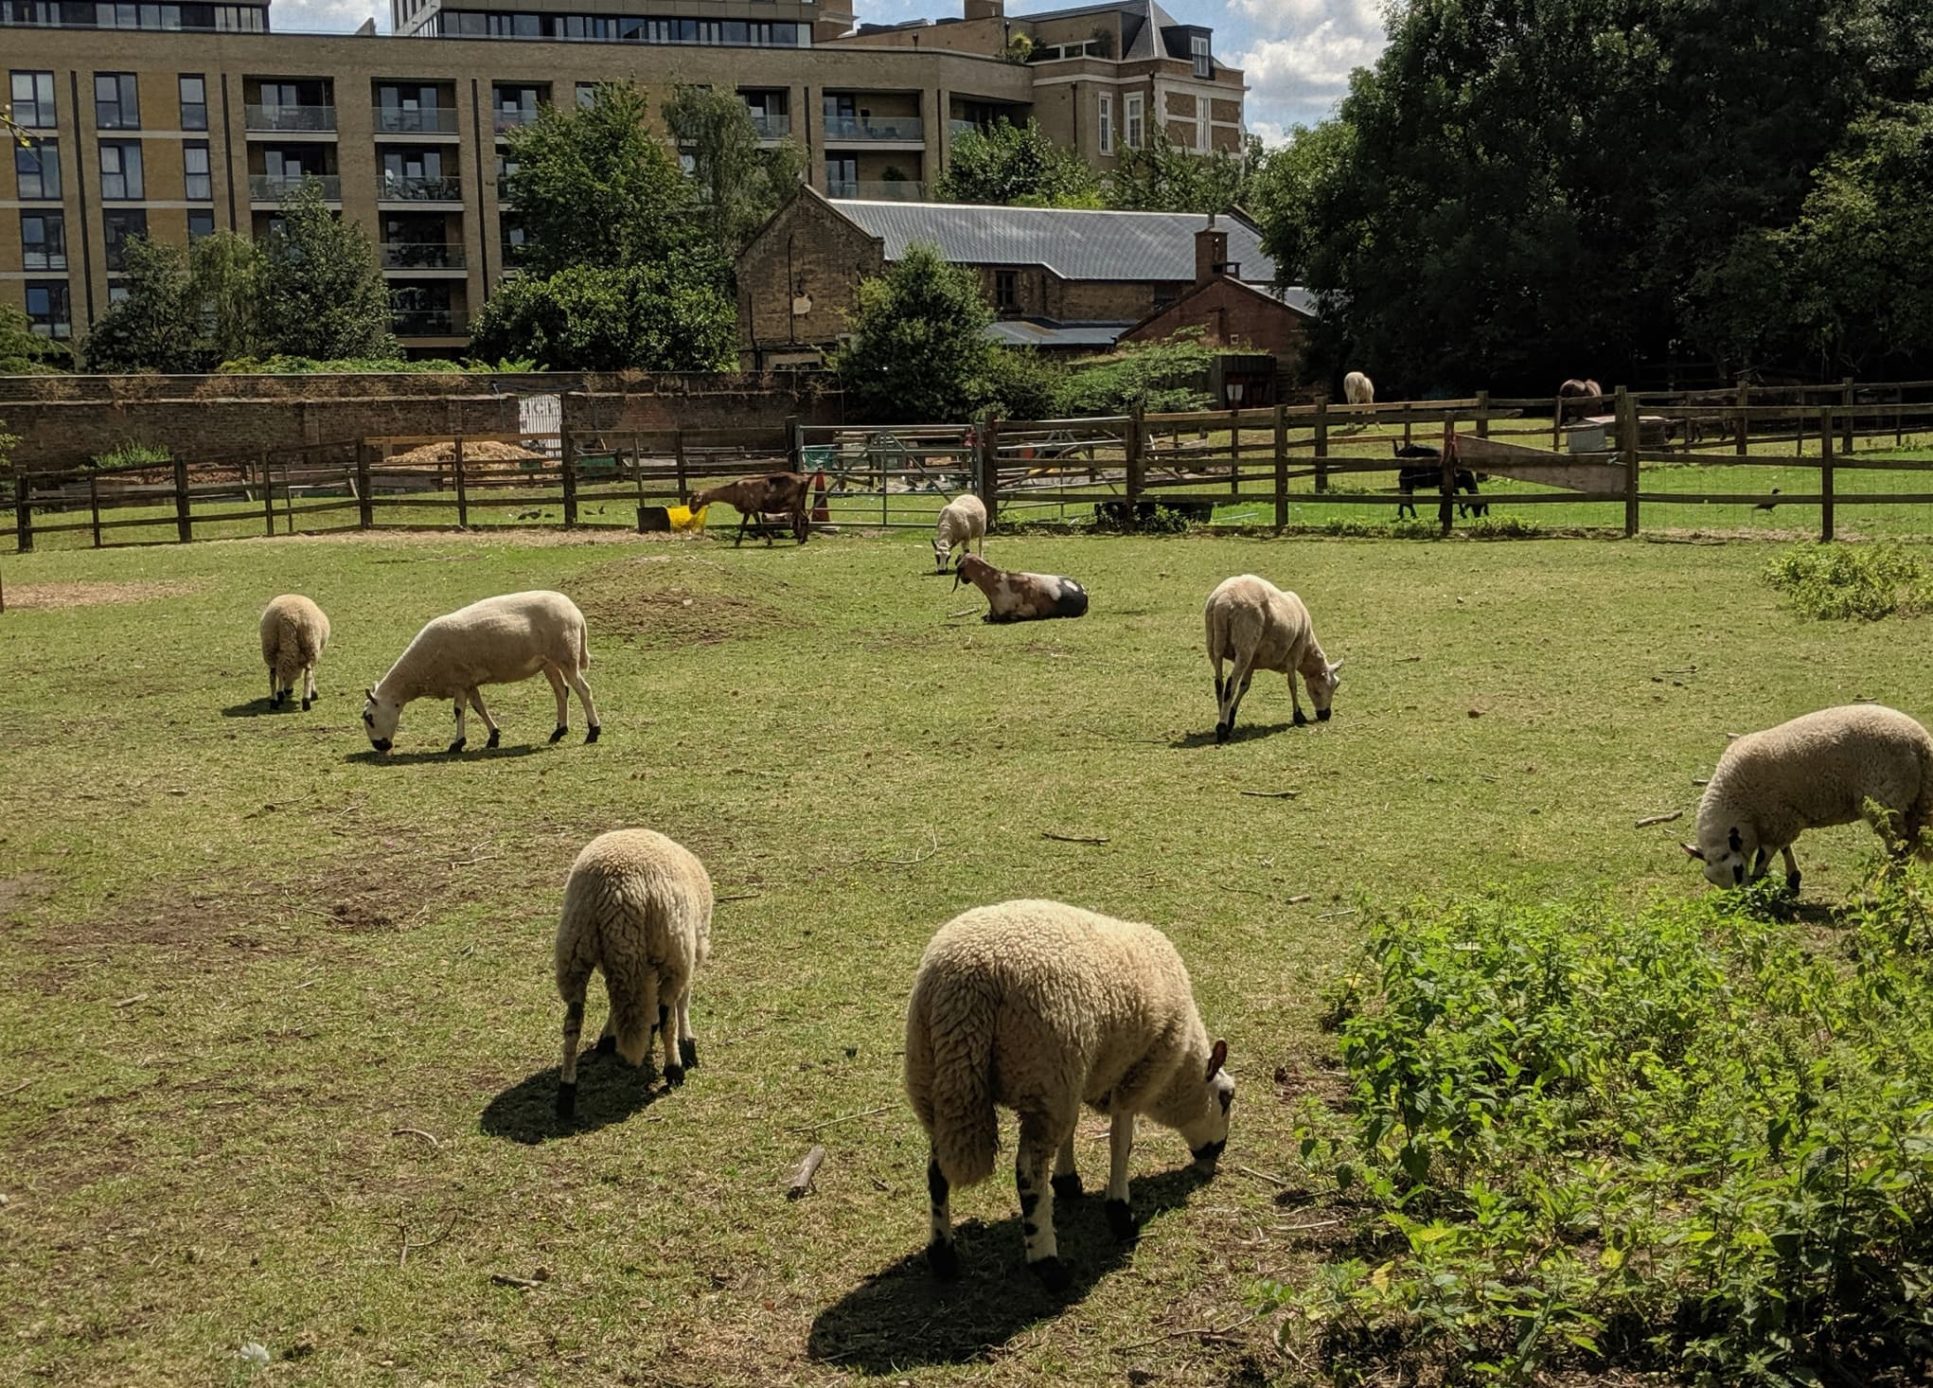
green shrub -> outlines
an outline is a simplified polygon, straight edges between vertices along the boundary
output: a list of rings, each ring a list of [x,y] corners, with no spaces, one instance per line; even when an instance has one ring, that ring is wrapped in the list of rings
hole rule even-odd
[[[1925,563],[1894,540],[1856,546],[1832,543],[1812,543],[1795,546],[1775,559],[1765,570],[1766,581],[1783,594],[1790,609],[1810,618],[1876,620],[1893,615],[1915,615],[1928,609],[1933,588]]]
[[[89,461],[90,466],[102,468],[167,465],[173,463],[173,455],[166,447],[130,440],[118,444],[110,450],[94,456]]]
[[[1338,1379],[1521,1383],[1574,1373],[1662,1371],[1694,1383],[1921,1383],[1933,1337],[1933,966],[1924,880],[1889,864],[1849,913],[1850,928],[1832,952],[1814,951],[1794,928],[1769,918],[1790,908],[1771,891],[1712,894],[1630,915],[1594,905],[1525,905],[1485,899],[1373,921],[1363,960],[1328,999],[1351,1089],[1346,1113],[1308,1104],[1297,1125],[1305,1168],[1348,1194],[1362,1211],[1359,1241],[1306,1285],[1268,1288],[1271,1304],[1295,1307]]]
[[[1497,516],[1486,515],[1472,518],[1465,524],[1458,526],[1462,533],[1474,539],[1510,539],[1533,538],[1542,534],[1542,529],[1534,522],[1513,515]]]
[[[378,373],[428,374],[464,371],[464,367],[456,362],[442,359],[358,358],[323,360],[297,356],[275,355],[264,358],[242,358],[223,362],[217,369],[221,374],[333,374]]]

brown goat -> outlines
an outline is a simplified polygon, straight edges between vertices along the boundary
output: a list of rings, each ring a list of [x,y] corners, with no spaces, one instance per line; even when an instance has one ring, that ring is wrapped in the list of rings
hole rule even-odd
[[[772,541],[772,530],[765,517],[783,515],[788,518],[793,536],[799,544],[805,543],[809,533],[807,516],[808,478],[802,474],[786,472],[742,479],[698,492],[688,504],[694,512],[717,501],[729,503],[740,513],[740,525],[734,546],[741,544],[748,528],[755,524],[765,535],[768,547]]]
[[[977,555],[967,553],[956,568],[956,589],[962,581],[973,583],[988,598],[991,608],[983,620],[992,623],[1083,616],[1088,609],[1088,595],[1082,586],[1071,578],[999,570]]]
[[[1595,407],[1601,407],[1602,388],[1596,380],[1572,378],[1564,381],[1558,389],[1559,424],[1572,417],[1583,418]]]

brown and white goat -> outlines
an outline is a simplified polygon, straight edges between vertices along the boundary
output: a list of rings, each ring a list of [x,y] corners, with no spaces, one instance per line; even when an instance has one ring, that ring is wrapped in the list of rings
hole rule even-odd
[[[976,554],[964,554],[956,570],[956,589],[962,581],[972,583],[989,599],[990,609],[983,620],[994,623],[1083,616],[1088,610],[1088,594],[1078,582],[1066,577],[999,570]]]
[[[808,478],[802,474],[786,472],[738,480],[698,492],[690,499],[690,509],[695,512],[715,502],[726,502],[740,513],[740,525],[734,544],[740,546],[748,529],[754,525],[764,532],[769,547],[772,540],[772,531],[766,517],[782,515],[786,517],[795,540],[802,545],[810,534],[807,516]]]

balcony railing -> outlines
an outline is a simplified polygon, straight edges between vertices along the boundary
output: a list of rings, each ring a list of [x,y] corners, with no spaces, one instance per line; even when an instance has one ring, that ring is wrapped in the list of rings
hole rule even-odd
[[[379,173],[377,183],[377,196],[380,201],[441,202],[458,202],[462,200],[460,179],[454,176],[397,176]]]
[[[499,107],[494,110],[494,129],[499,132],[535,123],[539,111],[535,108],[505,108]]]
[[[465,252],[463,246],[434,242],[386,242],[381,245],[381,263],[385,270],[460,270],[466,267]]]
[[[956,138],[964,134],[981,132],[983,128],[980,122],[962,119],[951,119],[949,123],[949,130],[951,135]]]
[[[305,106],[248,104],[246,108],[246,129],[250,131],[283,132],[333,132],[337,129],[336,108],[332,105]]]
[[[458,112],[453,108],[433,108],[411,109],[378,106],[375,110],[375,128],[378,133],[434,133],[453,134],[458,131]]]
[[[466,317],[461,311],[448,309],[429,309],[425,310],[394,310],[392,316],[392,332],[402,337],[447,336],[461,335],[467,332]]]
[[[300,189],[305,182],[313,182],[318,185],[323,199],[328,202],[341,202],[341,181],[339,175],[307,174],[251,174],[249,178],[250,198],[255,201],[282,201]]]
[[[791,126],[789,114],[780,113],[768,114],[753,112],[751,117],[753,125],[761,139],[775,140],[784,138],[790,134]]]
[[[925,184],[918,180],[882,180],[860,181],[834,181],[829,184],[828,195],[833,198],[853,199],[873,201],[915,202],[925,201]]]
[[[923,140],[923,119],[915,116],[885,117],[853,117],[828,115],[825,119],[826,139],[841,141],[874,141],[919,142]]]

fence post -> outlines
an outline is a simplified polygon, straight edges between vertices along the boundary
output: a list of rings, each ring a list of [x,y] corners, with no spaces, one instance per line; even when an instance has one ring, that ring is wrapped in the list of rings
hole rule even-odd
[[[1833,406],[1824,406],[1821,411],[1821,453],[1820,484],[1821,502],[1820,537],[1823,543],[1834,539],[1835,524],[1834,459],[1835,452]]]
[[[687,458],[683,427],[674,428],[674,450],[676,482],[680,505],[688,505],[689,491],[688,485]]]
[[[1489,435],[1490,421],[1490,392],[1486,389],[1478,392],[1476,396],[1477,404],[1475,427],[1476,436],[1481,439],[1487,439]]]
[[[1749,424],[1747,412],[1749,408],[1750,388],[1746,381],[1741,380],[1738,385],[1737,412],[1735,439],[1735,454],[1742,458],[1748,454],[1748,440]]]
[[[176,459],[174,463],[174,482],[178,537],[183,544],[192,542],[192,523],[188,485],[187,462],[183,459]]]
[[[101,517],[98,490],[98,473],[90,473],[89,478],[90,506],[93,547],[97,549],[102,547]]]
[[[1451,533],[1453,508],[1456,486],[1455,474],[1458,461],[1454,446],[1454,430],[1452,416],[1446,412],[1444,416],[1442,435],[1439,446],[1441,457],[1439,484],[1440,491],[1439,522],[1441,534],[1446,537]]]
[[[1315,456],[1315,473],[1314,490],[1325,493],[1328,489],[1328,399],[1326,393],[1316,399],[1315,404],[1313,443]]]
[[[1143,453],[1144,407],[1137,403],[1130,411],[1126,444],[1126,467],[1127,523],[1130,529],[1137,525],[1138,508],[1143,482],[1144,457]]]
[[[371,491],[371,472],[369,458],[370,446],[365,442],[359,442],[356,455],[356,485],[359,515],[359,528],[366,531],[373,528],[373,495]]]
[[[561,440],[561,475],[563,494],[563,523],[566,530],[575,528],[577,524],[577,481],[576,454],[573,436],[569,430],[564,430]]]
[[[32,512],[30,497],[30,485],[28,476],[23,471],[15,478],[17,551],[21,553],[33,552]]]
[[[265,537],[273,538],[275,531],[275,524],[269,451],[265,446],[260,452],[260,465],[264,507]]]
[[[1849,376],[1842,379],[1841,402],[1841,423],[1843,431],[1840,452],[1849,455],[1854,452],[1855,421],[1854,402],[1854,378]]]
[[[785,423],[786,436],[788,441],[788,460],[789,470],[801,474],[804,470],[804,458],[802,440],[802,424],[799,416],[789,416]]]
[[[990,415],[982,426],[980,442],[980,496],[987,513],[987,522],[990,529],[997,521],[998,491],[998,445],[999,419]]]
[[[1275,529],[1279,534],[1288,525],[1288,441],[1287,406],[1278,402],[1274,412],[1275,514]]]
[[[463,437],[458,433],[454,438],[453,465],[453,476],[457,499],[459,528],[468,529],[467,508],[467,493],[464,464],[464,454]]]
[[[1636,406],[1625,386],[1618,386],[1615,395],[1618,445],[1624,470],[1625,506],[1624,531],[1627,538],[1636,536],[1639,529],[1639,462],[1638,453],[1639,429]]]
[[[1230,454],[1231,458],[1230,491],[1232,497],[1238,497],[1240,490],[1241,452],[1241,429],[1239,423],[1239,412],[1231,413],[1230,430]]]

